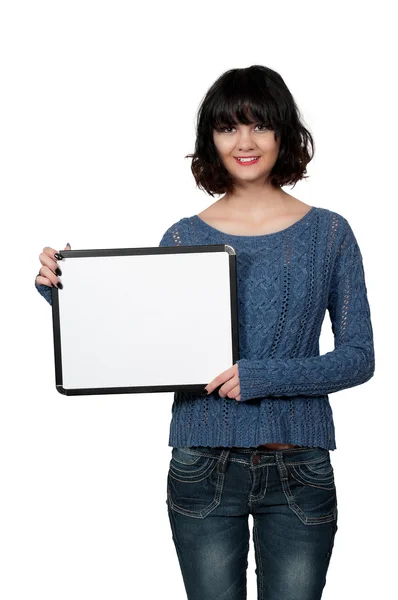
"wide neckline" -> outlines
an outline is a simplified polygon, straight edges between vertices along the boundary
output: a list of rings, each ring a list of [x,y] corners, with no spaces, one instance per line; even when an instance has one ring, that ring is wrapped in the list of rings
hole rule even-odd
[[[254,239],[258,239],[274,237],[282,234],[295,228],[298,228],[305,220],[309,216],[315,211],[317,207],[313,206],[309,210],[305,215],[295,222],[289,226],[283,229],[276,232],[266,234],[254,235],[250,236],[246,235],[240,235],[227,233],[217,229],[205,222],[202,218],[195,214],[192,218],[196,219],[196,223],[200,225],[204,230],[206,229],[211,230],[219,235],[222,235],[230,238],[247,240]]]

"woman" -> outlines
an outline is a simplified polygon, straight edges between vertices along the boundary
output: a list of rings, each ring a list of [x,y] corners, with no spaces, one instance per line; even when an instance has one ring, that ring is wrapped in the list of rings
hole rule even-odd
[[[346,218],[334,211],[309,205],[284,192],[281,187],[303,179],[312,156],[313,138],[301,122],[295,101],[279,74],[263,65],[227,71],[209,89],[198,113],[197,138],[191,166],[197,185],[211,195],[225,194],[200,214],[181,219],[166,231],[159,245],[229,244],[236,249],[237,263],[240,360],[209,383],[202,394],[175,391],[169,441],[172,451],[167,483],[167,502],[170,524],[188,600],[244,600],[246,596],[246,576],[250,534],[247,516],[252,515],[258,594],[260,600],[314,600],[322,597],[337,527],[337,496],[330,451],[336,449],[333,418],[328,394],[366,382],[375,374],[373,335],[361,253],[354,234]],[[55,249],[47,248],[40,255],[42,267],[35,285],[50,303],[51,284],[57,285]],[[319,337],[326,308],[329,312],[336,345],[334,350],[319,357]],[[218,293],[202,283],[203,293]],[[209,330],[209,344],[215,342]]]

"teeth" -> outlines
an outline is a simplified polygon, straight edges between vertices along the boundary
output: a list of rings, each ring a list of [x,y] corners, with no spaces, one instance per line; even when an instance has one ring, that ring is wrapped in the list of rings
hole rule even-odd
[[[239,158],[237,159],[241,162],[250,162],[254,160],[256,160],[259,158],[257,157],[253,158]]]

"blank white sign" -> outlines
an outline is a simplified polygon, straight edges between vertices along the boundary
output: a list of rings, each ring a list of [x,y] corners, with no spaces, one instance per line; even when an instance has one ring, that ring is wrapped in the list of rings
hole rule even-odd
[[[200,390],[219,374],[233,365],[239,357],[235,250],[230,245],[219,244],[208,246],[192,246],[61,251],[63,289],[52,288],[56,387],[59,392],[67,395],[172,391],[180,389]]]

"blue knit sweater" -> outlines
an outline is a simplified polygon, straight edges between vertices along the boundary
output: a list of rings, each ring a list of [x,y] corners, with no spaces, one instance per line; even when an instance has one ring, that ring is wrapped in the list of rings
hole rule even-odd
[[[240,358],[237,362],[242,400],[220,397],[217,390],[206,396],[191,392],[174,391],[169,440],[169,446],[179,447],[196,446],[250,447],[273,442],[322,447],[331,450],[336,449],[334,422],[328,394],[364,383],[373,376],[375,368],[373,333],[361,252],[351,226],[343,216],[326,208],[312,207],[308,213],[294,224],[276,233],[253,236],[230,235],[213,228],[196,215],[184,218],[171,226],[162,237],[159,246],[230,244],[236,250]],[[334,350],[319,356],[319,337],[326,310],[328,310],[334,336]],[[39,291],[51,305],[51,288],[35,284]],[[215,293],[206,289],[203,281],[202,293]],[[209,331],[209,343],[215,343]]]

